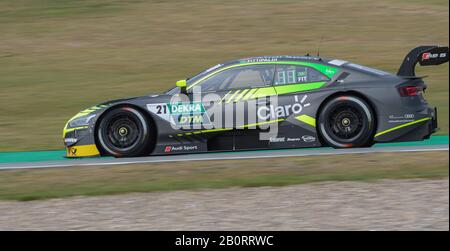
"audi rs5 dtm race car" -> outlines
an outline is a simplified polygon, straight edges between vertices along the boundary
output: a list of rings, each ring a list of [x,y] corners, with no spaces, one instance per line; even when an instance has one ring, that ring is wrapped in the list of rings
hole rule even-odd
[[[185,80],[178,81],[175,87],[165,93],[110,101],[94,106],[79,113],[68,121],[63,131],[63,137],[68,157],[101,156],[130,157],[137,156],[222,151],[330,146],[335,148],[366,147],[379,142],[417,141],[429,138],[437,129],[437,110],[428,105],[423,95],[427,87],[422,77],[415,74],[415,66],[438,65],[449,61],[449,47],[431,46],[421,46],[412,50],[405,58],[396,75],[342,60],[308,56],[272,56],[248,58],[219,64]]]

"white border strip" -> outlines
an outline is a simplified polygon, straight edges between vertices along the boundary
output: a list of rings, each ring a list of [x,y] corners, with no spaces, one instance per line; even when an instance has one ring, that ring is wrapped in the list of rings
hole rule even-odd
[[[186,161],[224,160],[223,153],[228,153],[233,154],[233,152],[224,152],[220,153],[215,153],[185,155],[149,157],[138,158],[131,160],[131,158],[126,159],[100,160],[83,160],[71,162],[63,163],[65,162],[52,163],[46,162],[45,164],[37,162],[36,164],[28,163],[17,163],[17,165],[5,166],[0,166],[0,170],[14,170],[25,169],[48,168],[64,167],[87,166],[99,166],[120,165],[135,164],[158,163],[162,163]],[[238,152],[236,156],[227,156],[226,160],[252,159],[261,158],[298,157],[310,156],[331,155],[358,154],[377,153],[400,152],[417,152],[440,151],[449,151],[449,145],[437,145],[431,148],[410,148],[394,147],[372,148],[333,149],[298,151],[288,153],[276,152],[284,150],[279,150],[271,152],[266,152],[262,154],[258,154],[258,151],[250,151]],[[286,149],[291,151],[294,149]]]

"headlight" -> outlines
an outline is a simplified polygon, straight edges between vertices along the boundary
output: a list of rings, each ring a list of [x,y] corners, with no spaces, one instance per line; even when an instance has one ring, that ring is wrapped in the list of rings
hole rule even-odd
[[[68,127],[69,128],[73,128],[82,126],[86,126],[89,125],[89,121],[96,116],[95,114],[93,115],[89,115],[80,117],[73,120],[69,122]]]

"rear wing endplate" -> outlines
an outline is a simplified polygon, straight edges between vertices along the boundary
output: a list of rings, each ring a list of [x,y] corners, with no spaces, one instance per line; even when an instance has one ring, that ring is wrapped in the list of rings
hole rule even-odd
[[[422,66],[435,65],[439,65],[445,63],[449,61],[449,48],[446,46],[419,46],[410,51],[404,59],[396,75],[407,77],[412,77],[416,76],[415,73],[415,67],[418,62]]]

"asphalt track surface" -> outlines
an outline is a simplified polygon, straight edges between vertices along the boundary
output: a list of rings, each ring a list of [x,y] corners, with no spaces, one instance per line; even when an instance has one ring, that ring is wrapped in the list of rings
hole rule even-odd
[[[132,164],[155,163],[185,161],[219,160],[264,158],[327,155],[356,154],[391,152],[413,152],[436,151],[449,151],[449,140],[448,136],[434,136],[428,140],[416,142],[388,143],[382,144],[377,144],[370,148],[335,149],[326,147],[318,148],[285,149],[273,150],[260,150],[233,152],[225,152],[194,154],[187,154],[143,157],[135,158],[122,158],[102,157],[90,158],[70,159],[64,158],[65,151],[54,151],[22,152],[4,152],[0,153],[0,170],[42,168],[64,167],[87,166],[102,166]]]

